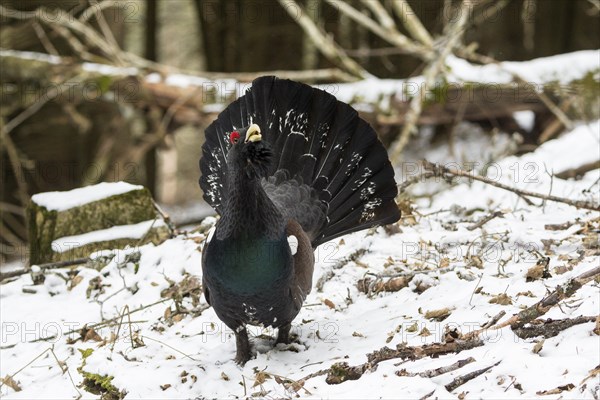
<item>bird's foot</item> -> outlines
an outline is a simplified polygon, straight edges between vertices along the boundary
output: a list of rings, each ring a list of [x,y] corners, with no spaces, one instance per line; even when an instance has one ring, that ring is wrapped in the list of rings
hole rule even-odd
[[[278,331],[278,335],[275,344],[276,345],[280,343],[285,344],[290,344],[291,342],[291,336],[290,334],[291,324],[287,324],[285,325],[280,327]]]
[[[236,342],[236,354],[235,361],[239,366],[244,366],[246,362],[250,360],[251,356],[250,345],[246,328],[242,326],[235,330]]]

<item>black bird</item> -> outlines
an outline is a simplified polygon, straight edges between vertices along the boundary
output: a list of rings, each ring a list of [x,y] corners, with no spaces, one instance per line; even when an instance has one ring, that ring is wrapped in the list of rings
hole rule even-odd
[[[354,109],[326,92],[297,82],[266,76],[255,80],[245,94],[228,106],[205,131],[206,140],[202,148],[200,185],[205,199],[221,216],[203,249],[202,267],[204,295],[220,319],[235,332],[237,351],[235,361],[243,365],[250,357],[250,346],[246,329],[246,324],[278,327],[277,343],[288,343],[291,324],[311,289],[314,263],[314,249],[324,242],[348,233],[398,221],[400,213],[394,200],[397,194],[394,172],[385,149],[369,124],[360,118]]]

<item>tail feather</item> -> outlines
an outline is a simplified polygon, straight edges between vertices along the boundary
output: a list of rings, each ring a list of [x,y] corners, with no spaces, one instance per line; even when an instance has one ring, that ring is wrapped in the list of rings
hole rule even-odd
[[[300,83],[269,77],[261,77],[254,81],[248,92],[229,106],[206,131],[206,138],[200,163],[202,174],[200,182],[205,200],[220,213],[223,189],[225,180],[226,156],[229,148],[228,135],[231,131],[255,123],[261,127],[263,139],[271,146],[275,157],[267,175],[275,177],[263,186],[272,198],[287,214],[296,218],[311,235],[314,246],[341,235],[373,226],[397,221],[400,215],[394,200],[397,193],[393,169],[387,157],[387,152],[368,123],[361,119],[353,108],[325,92]],[[310,187],[310,197],[303,189],[302,204],[297,204],[289,194],[295,184]],[[312,208],[315,215],[306,215]],[[289,193],[283,193],[286,187]]]

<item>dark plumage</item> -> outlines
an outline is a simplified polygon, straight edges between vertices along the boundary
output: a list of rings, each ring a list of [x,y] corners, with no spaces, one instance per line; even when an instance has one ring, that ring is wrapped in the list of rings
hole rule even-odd
[[[401,217],[394,200],[397,190],[393,171],[384,148],[373,129],[348,105],[338,101],[330,94],[303,84],[273,77],[262,77],[255,80],[247,93],[228,106],[206,130],[206,141],[202,149],[200,185],[204,193],[204,198],[221,216],[203,251],[203,284],[205,296],[221,320],[235,332],[237,349],[236,362],[244,364],[251,355],[245,324],[257,324],[279,328],[277,342],[288,342],[290,326],[311,289],[314,260],[313,249],[324,242],[347,233],[397,221]]]

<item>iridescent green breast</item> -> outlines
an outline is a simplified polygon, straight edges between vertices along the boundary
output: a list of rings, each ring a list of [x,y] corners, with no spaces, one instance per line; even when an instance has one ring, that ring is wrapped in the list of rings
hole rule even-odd
[[[213,280],[218,281],[223,288],[238,293],[255,293],[273,288],[273,285],[282,284],[284,279],[290,276],[293,261],[285,235],[281,240],[270,240],[263,238],[232,239],[218,240],[215,236],[206,248],[205,273]]]

